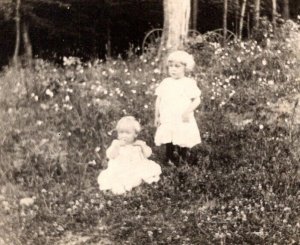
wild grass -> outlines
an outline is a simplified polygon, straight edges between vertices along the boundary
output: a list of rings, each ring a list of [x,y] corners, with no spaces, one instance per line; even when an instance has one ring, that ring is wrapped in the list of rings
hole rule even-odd
[[[96,244],[104,239],[112,244],[296,244],[300,242],[299,177],[299,137],[298,114],[299,76],[299,54],[294,44],[299,36],[298,24],[288,22],[280,28],[275,36],[272,30],[262,30],[263,39],[231,43],[224,48],[217,44],[191,45],[188,50],[194,54],[198,65],[193,74],[202,92],[202,103],[196,114],[202,137],[203,143],[193,149],[190,162],[178,168],[167,166],[161,160],[161,149],[154,146],[153,137],[155,130],[153,124],[155,88],[164,76],[159,69],[159,60],[149,60],[146,56],[132,57],[127,61],[118,59],[105,62],[98,60],[85,63],[74,57],[65,58],[63,67],[43,60],[35,60],[34,67],[17,70],[9,67],[0,75],[0,163],[1,186],[0,201],[1,211],[0,244],[56,244],[71,232],[86,237],[85,244]],[[161,164],[163,171],[160,182],[151,186],[144,184],[123,196],[115,196],[98,191],[96,177],[106,164],[105,150],[115,136],[114,128],[117,120],[126,113],[139,119],[143,127],[141,136],[154,150],[152,159]],[[20,199],[34,196],[34,205],[25,206],[20,204]]]

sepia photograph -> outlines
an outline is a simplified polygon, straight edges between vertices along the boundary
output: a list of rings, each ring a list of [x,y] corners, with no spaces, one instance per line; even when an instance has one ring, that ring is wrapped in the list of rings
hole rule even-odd
[[[300,0],[0,0],[0,245],[251,245],[300,245]]]

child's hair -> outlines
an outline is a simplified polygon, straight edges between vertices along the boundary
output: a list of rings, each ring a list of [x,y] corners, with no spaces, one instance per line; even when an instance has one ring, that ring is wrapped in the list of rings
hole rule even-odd
[[[187,70],[190,71],[192,71],[195,65],[195,63],[194,59],[192,55],[186,52],[181,50],[177,50],[169,54],[168,59],[167,57],[167,62],[173,61],[177,61],[184,64],[185,65]]]
[[[137,133],[139,133],[141,131],[141,127],[139,122],[132,116],[125,116],[121,118],[118,122],[116,126],[116,130],[118,131],[125,126],[132,126],[136,132]]]

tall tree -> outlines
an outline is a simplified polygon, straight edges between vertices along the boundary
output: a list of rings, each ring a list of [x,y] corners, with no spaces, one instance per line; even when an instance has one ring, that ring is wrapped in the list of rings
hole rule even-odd
[[[223,41],[224,45],[226,44],[227,32],[227,23],[228,7],[228,0],[224,0],[223,13],[223,35],[224,39]]]
[[[23,43],[24,47],[25,54],[25,58],[30,59],[32,55],[32,49],[30,40],[29,29],[29,20],[37,26],[51,26],[51,21],[47,18],[42,18],[36,14],[36,9],[42,6],[57,6],[58,8],[62,8],[69,7],[69,4],[62,3],[62,0],[1,0],[0,7],[0,12],[5,15],[6,19],[15,20],[15,43],[14,52],[12,58],[12,62],[15,66],[19,63],[19,59],[21,43]],[[29,64],[31,61],[27,60]]]
[[[246,11],[247,0],[243,0],[242,4],[240,17],[239,28],[239,36],[238,36],[240,40],[242,37],[243,27],[244,23],[245,9]]]
[[[25,58],[27,62],[27,65],[31,66],[32,60],[32,47],[30,38],[27,24],[24,22],[23,21],[22,28],[22,35],[24,46]]]
[[[272,23],[274,28],[276,28],[277,14],[277,0],[272,0]]]
[[[170,51],[178,49],[182,49],[187,38],[189,24],[191,7],[191,0],[164,0],[163,4],[164,10],[164,22],[162,39],[161,46],[161,50],[165,49],[168,51]]]
[[[239,34],[239,21],[240,9],[240,5],[239,0],[235,0],[234,3],[234,8],[235,22],[234,27],[235,25],[235,33],[237,37]]]
[[[192,9],[191,24],[191,29],[197,30],[198,13],[198,0],[192,0]]]
[[[15,31],[16,29],[15,36],[16,34],[15,43],[15,47],[13,57],[13,65],[15,65],[15,67],[18,63],[19,52],[20,44],[20,34],[21,36],[20,27],[20,12],[21,0],[16,0],[15,7]]]
[[[258,28],[260,16],[260,7],[261,3],[260,0],[255,0],[254,3],[254,19],[253,17],[254,27],[257,28]]]
[[[284,19],[286,20],[290,18],[290,11],[289,4],[289,0],[283,0],[283,14],[282,14]]]

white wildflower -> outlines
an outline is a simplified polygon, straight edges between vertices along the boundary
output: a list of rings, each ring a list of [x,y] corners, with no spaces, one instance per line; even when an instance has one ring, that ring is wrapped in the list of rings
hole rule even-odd
[[[89,160],[88,165],[96,166],[94,165],[96,165],[96,161],[94,160],[90,161]]]
[[[5,211],[9,211],[10,210],[10,206],[8,202],[9,201],[2,201],[2,206],[3,204],[4,208]]]
[[[36,124],[39,126],[43,124],[43,121],[39,120],[38,120]]]
[[[49,89],[47,89],[45,93],[47,93],[45,94],[52,98],[54,96],[53,92]]]
[[[229,95],[229,97],[232,97],[236,92],[233,90]]]
[[[24,198],[22,198],[19,203],[21,206],[26,206],[28,207],[33,205],[36,198],[36,197],[33,196],[31,199],[31,197],[29,198],[30,197]]]
[[[267,63],[266,59],[263,59],[262,61],[262,65],[265,66],[267,65]]]
[[[155,70],[154,68],[154,73],[159,74],[160,74],[161,70],[160,72],[160,69],[156,68]]]

